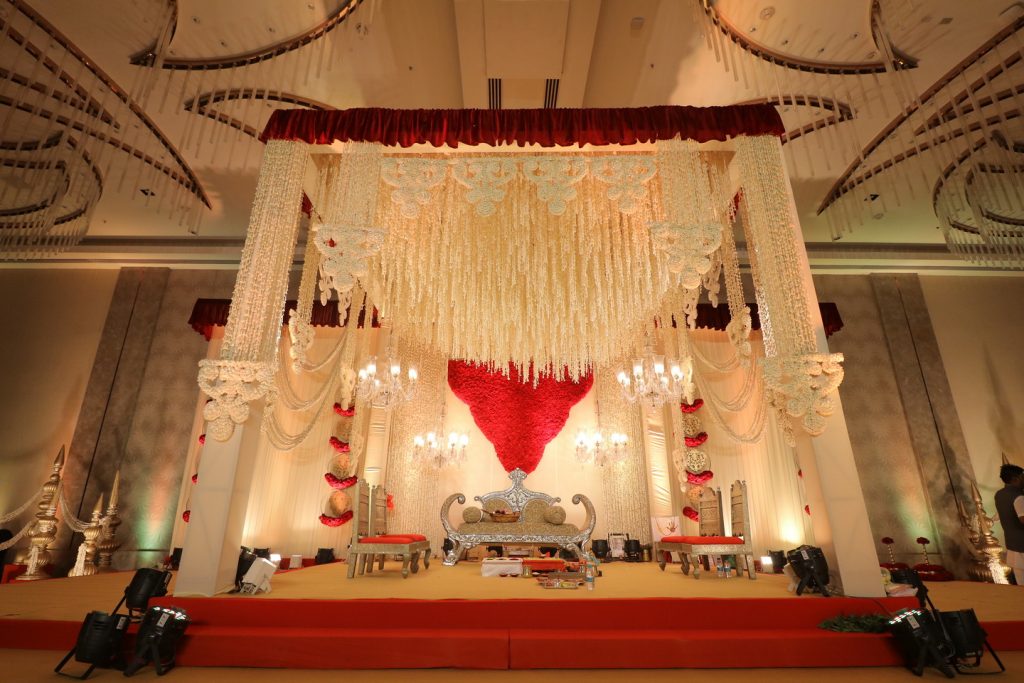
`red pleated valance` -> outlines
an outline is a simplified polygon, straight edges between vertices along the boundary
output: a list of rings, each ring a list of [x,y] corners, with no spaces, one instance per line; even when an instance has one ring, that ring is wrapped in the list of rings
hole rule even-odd
[[[226,325],[231,302],[229,299],[209,299],[201,298],[196,301],[188,322],[193,329],[205,337],[207,341],[211,340],[214,327]],[[346,314],[345,319],[341,322],[336,303],[330,301],[326,306],[315,300],[310,321],[315,326],[337,327],[346,325],[351,309]],[[295,300],[287,300],[282,324],[287,324],[290,312],[298,306]],[[366,311],[360,308],[357,319],[357,327],[364,327]],[[372,327],[380,327],[376,309],[374,309],[371,320]]]
[[[385,145],[406,147],[423,143],[439,146],[517,144],[537,144],[545,147],[590,144],[597,145],[646,143],[678,136],[700,142],[717,141],[741,135],[781,135],[784,131],[780,116],[773,105],[757,104],[714,107],[663,106],[633,108],[557,109],[512,109],[404,110],[373,108],[330,110],[281,109],[273,112],[261,137],[264,142],[271,139],[301,141],[314,144],[330,144],[335,141],[377,142]]]
[[[197,299],[188,323],[209,341],[214,327],[226,325],[230,303],[229,299]],[[706,303],[700,303],[698,307],[697,327],[724,331],[731,318],[728,309],[725,305],[714,307]],[[337,307],[333,302],[324,305],[314,301],[312,315],[312,325],[318,326],[336,327],[347,323],[348,314],[345,320],[340,322]],[[835,303],[824,302],[819,305],[826,335],[830,336],[843,328],[843,322]],[[751,310],[753,329],[760,329],[757,304],[748,304]],[[283,323],[287,322],[288,312],[296,308],[296,301],[287,301]],[[360,310],[357,320],[357,326],[363,326],[365,319],[365,310]],[[375,309],[371,321],[373,327],[380,326]]]

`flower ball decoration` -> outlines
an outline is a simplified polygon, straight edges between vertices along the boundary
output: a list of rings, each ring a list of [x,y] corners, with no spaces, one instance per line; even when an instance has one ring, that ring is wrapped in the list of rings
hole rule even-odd
[[[706,471],[709,463],[707,455],[701,450],[694,448],[687,448],[685,451],[685,469],[690,473],[701,473]]]
[[[347,491],[337,490],[331,493],[328,499],[325,512],[333,517],[339,517],[347,511],[351,509],[351,499]]]
[[[703,493],[705,487],[701,485],[690,485],[686,493],[688,500],[695,505],[698,503]]]
[[[329,471],[338,479],[343,479],[348,476],[351,469],[351,458],[349,453],[337,453],[331,460],[329,467]]]

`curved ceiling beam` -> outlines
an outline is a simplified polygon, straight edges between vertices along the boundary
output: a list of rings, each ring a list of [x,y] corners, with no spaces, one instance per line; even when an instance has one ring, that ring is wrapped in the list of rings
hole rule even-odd
[[[235,101],[248,99],[266,101],[271,101],[302,106],[315,110],[332,110],[336,108],[326,104],[309,98],[285,92],[263,89],[225,89],[202,94],[184,103],[184,108],[189,111],[195,110],[196,114],[206,117],[236,129],[254,138],[259,140],[260,131],[235,118],[214,109],[213,105],[219,102]]]
[[[121,101],[169,154],[180,169],[187,182],[184,186],[208,208],[212,207],[210,200],[194,172],[175,147],[152,120],[112,78],[101,69],[76,46],[23,0],[9,0],[14,7],[81,63]],[[39,56],[40,62],[51,72],[56,74],[60,69],[54,61],[44,56]],[[146,157],[136,150],[132,155],[142,159]],[[13,29],[9,29],[8,36],[17,35]]]
[[[852,108],[849,104],[829,98],[809,95],[788,95],[780,97],[776,96],[744,101],[739,104],[771,104],[777,106],[803,106],[833,111],[835,115],[822,118],[795,129],[786,132],[780,138],[783,144],[787,143],[806,135],[825,128],[854,118],[854,113]]]
[[[913,115],[917,113],[942,90],[1001,43],[1024,27],[1024,16],[1005,27],[980,47],[962,60],[923,92],[917,100],[902,111],[877,135],[862,149],[861,153],[835,181],[815,212],[819,215],[852,188],[851,179],[869,156],[874,152],[902,125]],[[1011,66],[1022,58],[1018,50],[1003,62]]]
[[[0,94],[0,106],[14,107],[21,111],[43,117],[83,134],[87,135],[128,154],[167,176],[174,182],[187,190],[192,192],[192,184],[189,178],[174,168],[149,155],[120,139],[86,126],[82,122],[72,121],[66,117],[43,109],[37,110],[24,103],[15,101]]]
[[[788,69],[830,75],[852,75],[884,73],[888,70],[884,61],[842,63],[803,59],[779,52],[750,38],[730,22],[712,5],[701,2],[704,11],[716,29],[746,52],[762,60]],[[894,66],[899,69],[916,68],[918,62],[902,54],[897,54]],[[872,18],[872,28],[875,29],[875,22]]]
[[[91,117],[115,128],[119,127],[111,114],[86,93],[85,97],[80,96],[84,89],[76,83],[70,82],[70,77],[65,81],[66,71],[59,75],[60,80],[71,89],[74,95],[61,93],[48,85],[32,79],[20,73],[12,72],[0,66],[0,79],[9,81],[23,88],[30,90],[80,111]]]
[[[321,38],[342,24],[364,0],[348,0],[324,21],[304,33],[263,48],[240,54],[222,58],[177,59],[164,57],[160,69],[175,70],[213,70],[244,67],[260,63],[303,47]],[[133,56],[130,61],[137,66],[153,66],[156,62],[155,45]]]
[[[82,206],[55,218],[53,225],[58,226],[77,219],[85,215],[102,194],[103,186],[102,177],[94,161],[88,153],[79,149],[77,143],[69,137],[66,141],[70,148],[79,155],[93,176],[97,186],[96,191],[92,199],[88,201]],[[5,166],[23,167],[42,166],[45,162],[26,160],[0,159],[0,165]],[[7,229],[14,230],[34,227],[31,221],[23,221],[19,223],[0,221],[0,229]],[[70,183],[69,170],[65,161],[60,160],[54,166],[62,171],[66,190]],[[52,205],[53,199],[47,201],[46,205],[35,210],[42,210]],[[49,143],[48,139],[43,144]],[[5,213],[0,215],[9,215]],[[19,215],[27,215],[23,213]]]

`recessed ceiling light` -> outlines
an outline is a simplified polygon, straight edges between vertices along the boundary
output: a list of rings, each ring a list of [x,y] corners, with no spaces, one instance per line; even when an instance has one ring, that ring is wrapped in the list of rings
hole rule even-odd
[[[875,58],[877,54],[876,51],[872,51],[867,54],[867,58],[869,59],[873,59]]]
[[[761,10],[759,15],[762,20],[766,20],[770,19],[774,16],[775,12],[774,6],[768,6]]]
[[[201,22],[200,18],[197,16],[192,16],[191,19],[195,24],[200,24]]]
[[[789,39],[783,39],[780,44],[783,46],[785,46],[789,44]]]
[[[140,193],[147,197],[151,197],[155,196],[155,192],[152,190],[148,188],[141,188]]]
[[[228,45],[227,45],[226,41],[223,40],[219,41],[219,42],[222,47],[227,48]]]
[[[944,17],[938,22],[940,26],[941,25],[947,25],[953,22],[953,18],[951,17]]]
[[[641,16],[636,16],[631,19],[630,24],[630,28],[633,30],[639,30],[643,28],[645,22],[645,18]]]
[[[277,32],[276,31],[275,28],[271,27],[268,27],[268,32],[273,33]]]
[[[850,38],[851,40],[855,40],[859,38],[860,37],[860,33],[858,32],[856,32],[852,34],[851,33]]]

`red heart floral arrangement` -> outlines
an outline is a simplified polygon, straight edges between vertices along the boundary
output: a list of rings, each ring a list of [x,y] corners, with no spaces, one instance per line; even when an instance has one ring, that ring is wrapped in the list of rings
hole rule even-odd
[[[344,513],[339,517],[330,517],[324,514],[319,515],[319,521],[326,526],[331,527],[339,527],[352,519],[353,515],[353,511],[349,510]]]
[[[703,486],[713,479],[713,472],[709,470],[706,470],[700,473],[694,473],[687,471],[687,483],[698,486]]]
[[[358,479],[356,476],[351,476],[343,478],[339,478],[328,471],[325,475],[325,479],[330,486],[335,489],[342,490],[350,487],[357,483]]]
[[[708,439],[708,434],[705,432],[701,432],[693,436],[685,436],[684,439],[686,446],[692,448],[696,448],[704,444]]]
[[[696,398],[693,403],[681,402],[680,404],[680,408],[683,413],[693,413],[703,406],[704,402],[702,398]]]
[[[342,441],[335,436],[331,436],[329,440],[330,444],[334,450],[340,453],[346,453],[350,452],[350,447],[349,443]]]
[[[695,522],[699,520],[699,515],[697,511],[693,508],[689,506],[683,507],[683,515],[687,518]]]
[[[333,406],[334,412],[339,415],[343,417],[353,417],[355,414],[355,407],[353,406],[347,409],[342,407],[341,404],[336,402]]]
[[[540,377],[534,386],[532,372],[525,378],[511,365],[508,378],[499,371],[490,371],[486,367],[452,359],[448,365],[448,383],[455,395],[469,406],[474,421],[494,447],[499,460],[507,472],[519,468],[528,473],[532,472],[540,462],[547,444],[563,429],[571,408],[588,393],[593,383],[593,375],[589,374],[577,383],[569,380],[559,381],[549,376]]]

